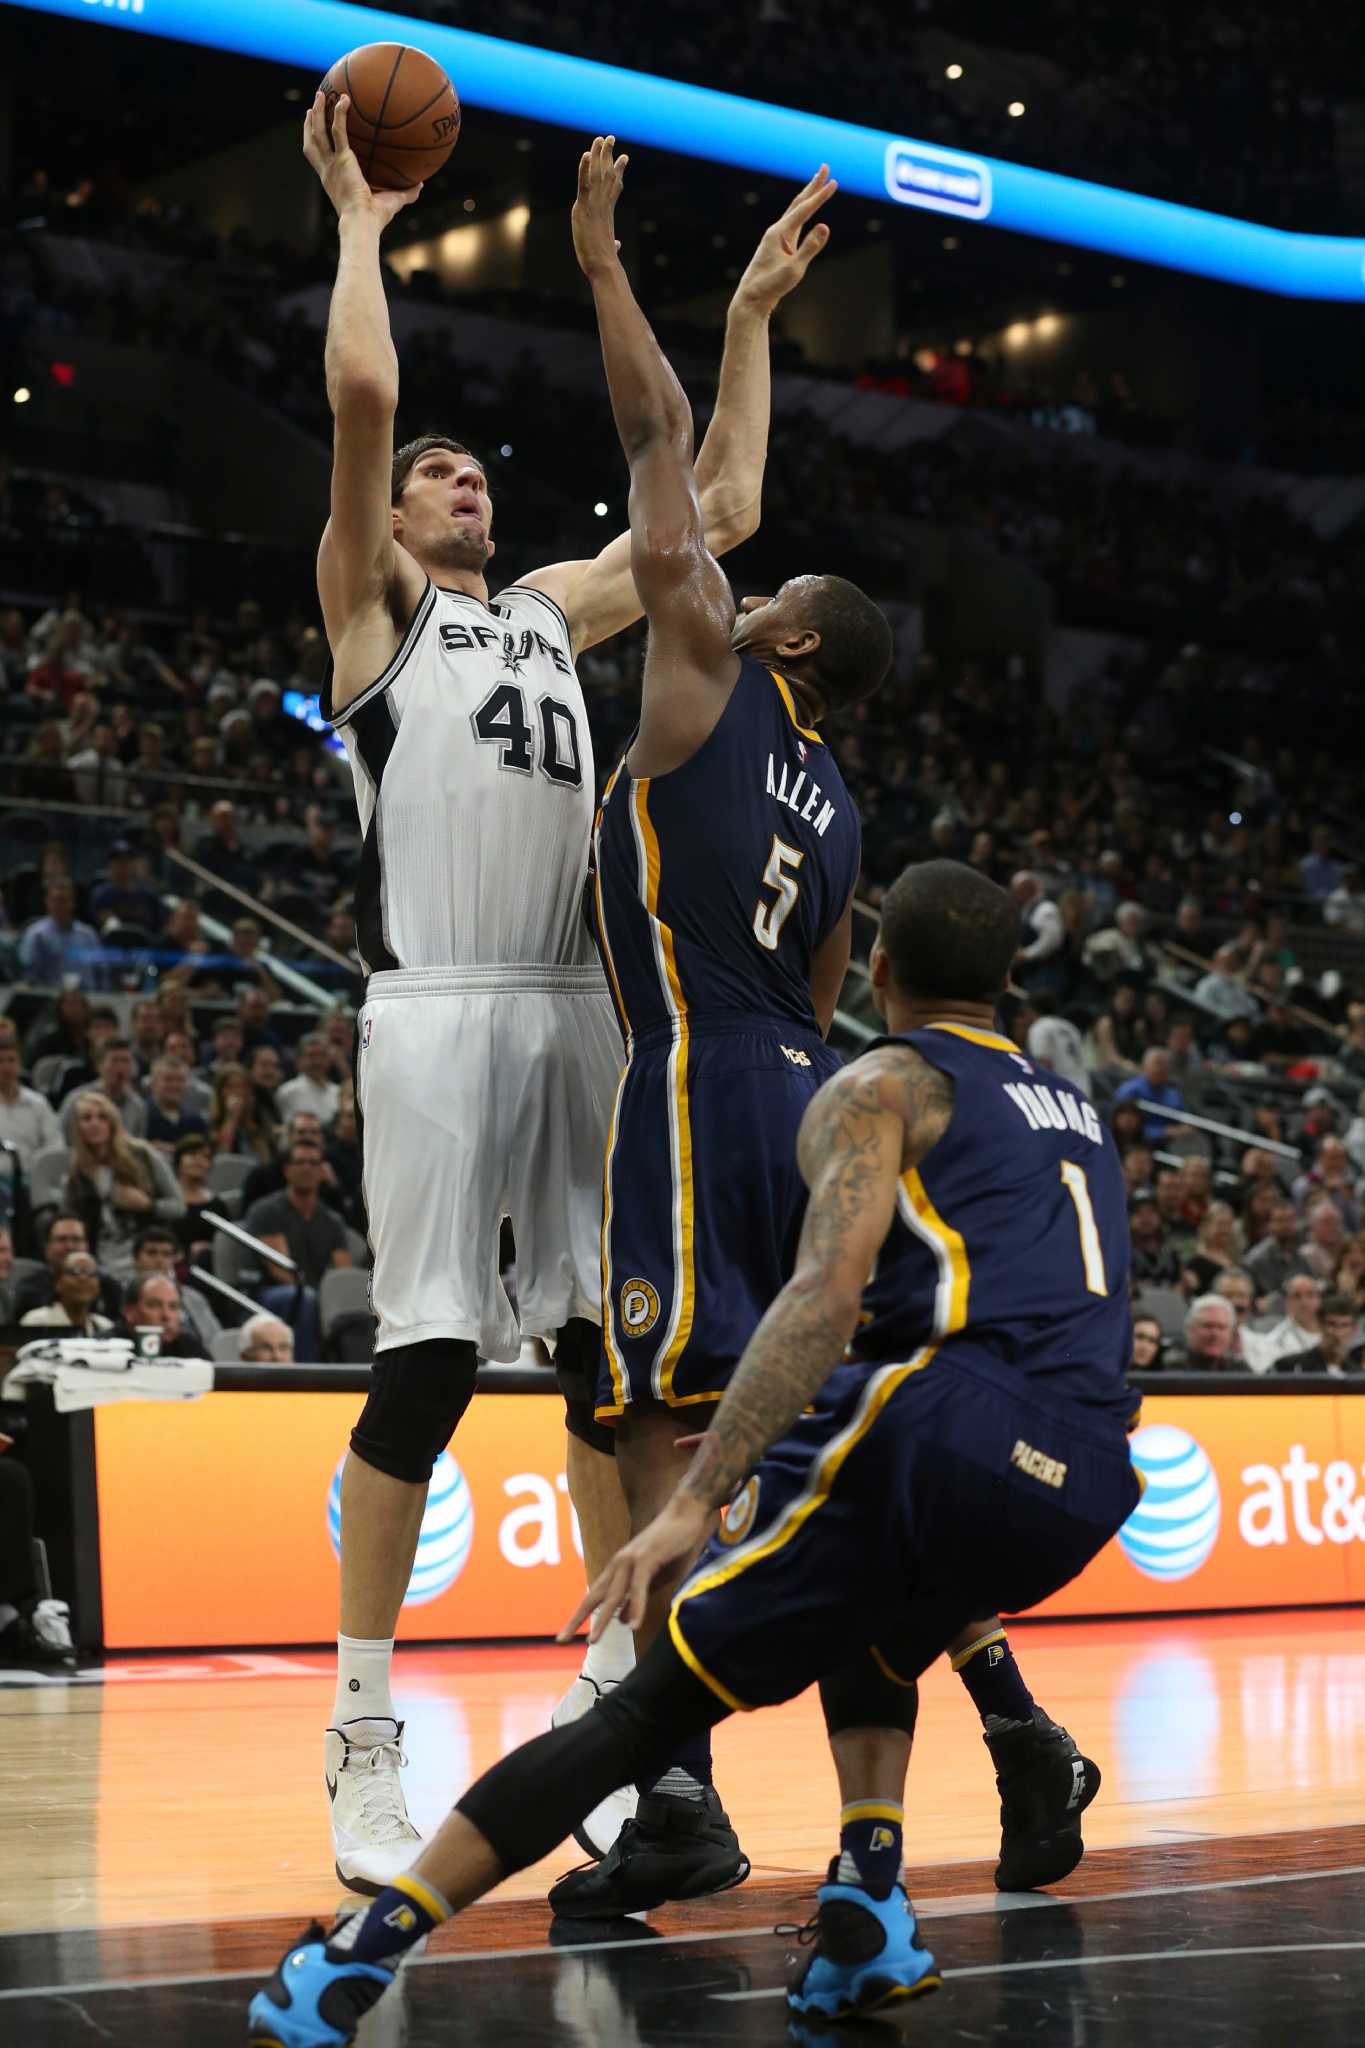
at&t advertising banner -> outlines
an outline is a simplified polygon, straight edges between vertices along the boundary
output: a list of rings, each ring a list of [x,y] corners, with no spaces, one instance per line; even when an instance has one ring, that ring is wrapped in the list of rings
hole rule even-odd
[[[113,1649],[323,1643],[335,1634],[340,1461],[360,1402],[352,1395],[222,1394],[182,1406],[131,1406],[96,1413],[106,1643]],[[1365,1396],[1247,1396],[1149,1398],[1132,1452],[1148,1483],[1141,1503],[1119,1537],[1092,1566],[1039,1613],[1125,1615],[1196,1609],[1326,1604],[1365,1599]],[[435,1474],[399,1636],[407,1640],[551,1636],[581,1597],[582,1565],[564,1474],[563,1410],[557,1398],[528,1395],[477,1398]]]

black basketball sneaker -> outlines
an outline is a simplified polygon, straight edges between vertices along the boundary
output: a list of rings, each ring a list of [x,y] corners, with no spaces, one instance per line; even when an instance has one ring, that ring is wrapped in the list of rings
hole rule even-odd
[[[640,1797],[636,1817],[625,1822],[614,1845],[602,1861],[572,1870],[551,1889],[548,1901],[556,1915],[571,1919],[600,1918],[644,1911],[671,1901],[697,1898],[734,1888],[747,1878],[751,1867],[713,1787],[700,1800],[659,1792]]]
[[[1001,1891],[1029,1890],[1056,1883],[1076,1868],[1084,1854],[1080,1816],[1098,1792],[1102,1776],[1097,1765],[1079,1752],[1069,1732],[1036,1710],[1034,1723],[984,1737],[994,1763],[1001,1800],[1001,1851],[994,1882]]]

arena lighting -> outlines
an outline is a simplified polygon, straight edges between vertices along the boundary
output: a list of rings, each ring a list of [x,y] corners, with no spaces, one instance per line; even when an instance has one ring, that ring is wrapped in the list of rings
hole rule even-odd
[[[1026,110],[1025,103],[1016,99],[1008,104],[1007,113],[1012,118],[1019,118],[1023,116]]]
[[[22,405],[30,401],[31,393],[28,387],[20,386],[13,392],[13,404]]]
[[[1054,314],[1048,313],[1039,317],[1035,323],[1034,332],[1041,338],[1051,338],[1058,332],[1061,324],[1059,318]]]
[[[600,518],[606,517],[609,509],[605,501],[595,501],[593,508],[594,514]]]
[[[952,63],[945,68],[945,77],[952,81],[960,80],[963,75],[963,66],[959,63]]]
[[[340,52],[372,39],[412,41],[446,67],[466,103],[567,128],[580,137],[604,130],[661,149],[802,182],[825,159],[845,190],[1290,297],[1350,301],[1365,300],[1365,239],[1292,233],[1010,163],[948,150],[890,134],[381,11],[320,0],[81,0],[0,0],[53,14],[269,59],[319,77]]]

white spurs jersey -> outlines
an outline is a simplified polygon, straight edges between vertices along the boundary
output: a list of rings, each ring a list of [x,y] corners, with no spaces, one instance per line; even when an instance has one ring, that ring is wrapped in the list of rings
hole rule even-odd
[[[429,579],[406,634],[385,671],[333,719],[351,763],[364,844],[355,894],[358,949],[367,972],[514,965],[582,967],[597,958],[583,911],[595,793],[592,746],[566,618],[551,598],[521,586],[511,586],[489,607],[474,596],[438,588]],[[320,707],[331,718],[330,671]]]

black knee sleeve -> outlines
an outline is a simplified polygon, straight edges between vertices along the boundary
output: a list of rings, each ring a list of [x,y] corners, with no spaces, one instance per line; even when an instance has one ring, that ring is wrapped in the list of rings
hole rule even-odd
[[[393,1348],[376,1356],[372,1364],[370,1391],[349,1443],[355,1455],[374,1468],[406,1483],[423,1484],[429,1480],[436,1461],[449,1442],[474,1393],[478,1356],[473,1342],[437,1339]]]
[[[659,1638],[629,1677],[579,1720],[533,1739],[490,1770],[458,1802],[457,1810],[484,1834],[506,1874],[521,1869],[550,1852],[591,1809],[618,1787],[669,1764],[678,1744],[725,1720],[730,1710],[687,1669],[667,1636]]]
[[[608,1455],[615,1454],[615,1430],[594,1417],[602,1346],[602,1333],[599,1327],[585,1318],[574,1318],[558,1333],[554,1361],[558,1385],[566,1405],[566,1426],[568,1433],[595,1450]]]
[[[820,1679],[820,1696],[828,1733],[833,1736],[852,1728],[890,1728],[900,1730],[913,1739],[917,1717],[918,1701],[917,1680],[899,1678],[878,1651],[868,1647]]]

